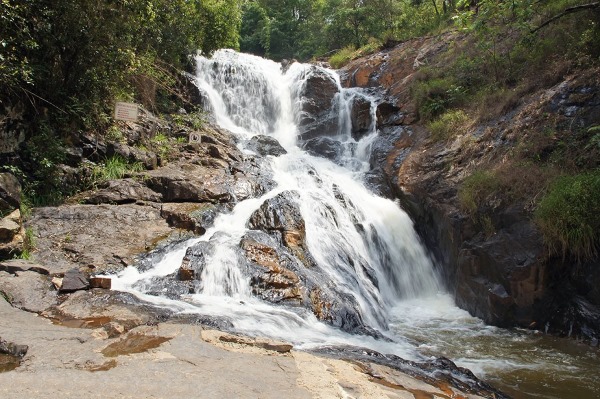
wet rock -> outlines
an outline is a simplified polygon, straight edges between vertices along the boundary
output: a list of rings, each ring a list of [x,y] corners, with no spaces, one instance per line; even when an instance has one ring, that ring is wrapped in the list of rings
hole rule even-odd
[[[121,270],[126,266],[134,263],[136,255],[154,247],[156,243],[169,235],[173,230],[160,215],[160,211],[154,207],[130,204],[120,205],[66,205],[58,207],[35,208],[28,223],[37,236],[34,258],[53,275],[62,274],[73,268],[90,270],[96,273]]]
[[[126,331],[144,324],[151,324],[166,320],[172,315],[172,311],[162,308],[157,308],[139,299],[133,294],[115,291],[92,289],[94,290],[79,291],[72,293],[64,302],[45,311],[41,315],[54,319],[56,323],[87,328],[97,328],[107,326],[111,323],[119,323]]]
[[[303,143],[302,148],[306,150],[310,154],[314,156],[318,156],[326,158],[338,163],[341,159],[344,151],[344,147],[342,143],[338,140],[328,137],[317,137],[312,139],[308,140]]]
[[[25,356],[29,348],[27,345],[14,344],[14,343],[6,341],[0,338],[0,353],[11,355],[16,357],[20,357],[20,358]]]
[[[187,249],[178,272],[178,278],[183,281],[199,279],[203,271],[207,264],[207,259],[215,252],[215,243],[202,241]]]
[[[337,134],[338,127],[337,114],[330,112],[335,105],[334,99],[339,92],[337,84],[329,74],[313,66],[307,73],[309,75],[301,92],[301,110],[300,117],[298,121],[299,137],[303,140],[307,140],[319,136],[328,136]]]
[[[76,291],[89,289],[90,285],[88,277],[84,273],[77,269],[69,269],[64,275],[61,286],[60,291],[62,293],[67,293]]]
[[[19,208],[21,200],[21,187],[19,182],[15,176],[10,173],[0,173],[0,215],[6,211],[10,211],[14,209]]]
[[[246,258],[250,262],[249,266],[251,277],[250,283],[253,294],[263,299],[271,302],[290,301],[299,303],[305,300],[306,295],[305,290],[297,274],[293,271],[286,267],[294,264],[292,257],[284,251],[278,251],[275,247],[275,242],[265,234],[261,236],[259,232],[246,234],[242,239],[240,245]],[[264,242],[270,243],[271,245],[265,244]]]
[[[258,135],[253,137],[252,137],[248,144],[247,148],[263,156],[271,155],[274,156],[278,156],[288,153],[275,138],[269,136],[263,135]]]
[[[353,138],[358,141],[370,130],[372,124],[371,105],[371,101],[363,96],[356,95],[352,101],[351,110],[351,133]]]
[[[250,216],[247,226],[251,229],[270,231],[280,231],[283,235],[284,244],[290,244],[288,238],[297,237],[302,241],[305,236],[305,225],[298,205],[295,200],[297,193],[290,191],[285,191],[266,201]]]
[[[33,271],[16,271],[13,275],[5,272],[0,272],[0,291],[14,307],[31,312],[39,313],[47,309],[56,304],[57,298],[57,293],[52,284],[49,277]]]
[[[120,143],[109,143],[106,147],[106,153],[107,157],[119,156],[131,163],[139,162],[139,163],[143,164],[146,169],[156,169],[158,165],[158,161],[157,157],[154,153]]]
[[[442,357],[422,362],[409,361],[398,356],[390,354],[383,354],[370,349],[344,346],[334,346],[319,349],[315,352],[324,355],[350,359],[367,373],[378,379],[382,378],[377,365],[389,367],[426,383],[432,386],[443,387],[444,395],[453,392],[453,388],[459,390],[460,394],[452,393],[452,396],[464,397],[472,397],[469,395],[477,395],[476,397],[503,399],[511,398],[478,378],[469,370],[458,366],[449,359]],[[418,397],[424,393],[416,389],[411,396]],[[439,395],[430,394],[435,398]]]
[[[376,109],[377,125],[378,127],[382,127],[388,125],[399,125],[403,123],[404,119],[404,115],[400,112],[401,110],[400,108],[388,102],[383,102],[378,104]]]
[[[152,190],[138,181],[127,177],[126,179],[112,180],[101,184],[98,189],[82,193],[76,196],[73,200],[89,204],[123,204],[132,203],[139,201],[160,202],[162,199],[162,195]]]

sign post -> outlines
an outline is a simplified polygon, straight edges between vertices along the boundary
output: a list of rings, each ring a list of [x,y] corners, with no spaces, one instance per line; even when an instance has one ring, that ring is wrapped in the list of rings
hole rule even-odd
[[[137,122],[138,118],[138,106],[137,104],[122,102],[117,102],[115,105],[115,113],[114,115],[115,119],[133,122]]]
[[[195,143],[200,143],[201,141],[201,135],[197,132],[191,132],[189,135],[189,142],[190,144]]]

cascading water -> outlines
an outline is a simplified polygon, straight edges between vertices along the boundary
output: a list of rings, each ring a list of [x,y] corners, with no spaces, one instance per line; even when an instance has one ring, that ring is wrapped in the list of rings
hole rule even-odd
[[[222,49],[210,59],[199,56],[197,82],[217,123],[237,135],[242,144],[256,134],[268,135],[278,140],[288,153],[278,157],[269,157],[276,187],[259,198],[242,201],[229,213],[220,215],[205,235],[180,244],[144,273],[130,267],[113,280],[113,288],[139,293],[145,299],[187,313],[195,313],[228,319],[237,332],[287,340],[300,348],[337,344],[362,346],[412,359],[433,355],[445,355],[483,375],[505,370],[507,366],[532,370],[549,366],[542,360],[537,361],[497,351],[492,360],[472,343],[497,339],[509,345],[539,338],[511,334],[483,324],[455,306],[449,296],[443,293],[432,263],[418,239],[410,219],[395,203],[372,194],[361,181],[362,173],[368,170],[370,146],[376,136],[374,99],[355,89],[342,89],[334,72],[294,62],[284,74],[279,63]],[[304,221],[306,246],[315,266],[306,273],[317,273],[323,286],[348,299],[365,325],[380,332],[390,339],[380,340],[371,335],[351,334],[319,320],[311,310],[302,307],[268,303],[252,295],[249,278],[243,272],[244,262],[238,250],[252,215],[264,202],[291,192],[290,197],[298,208]],[[336,162],[310,155],[298,147],[298,126],[302,111],[304,86],[315,70],[336,82],[338,92],[327,117],[335,121],[336,129],[328,135],[340,144]],[[199,279],[198,292],[176,300],[143,295],[154,279],[170,275],[179,268],[188,248],[203,242],[208,249],[202,254],[206,264]],[[357,96],[370,101],[371,123],[358,141],[351,134],[351,104]],[[539,354],[543,360],[552,356],[550,349],[541,349]]]

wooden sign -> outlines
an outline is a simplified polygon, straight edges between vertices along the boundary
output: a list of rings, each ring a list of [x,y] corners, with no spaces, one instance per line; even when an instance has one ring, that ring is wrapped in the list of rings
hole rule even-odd
[[[115,113],[114,115],[115,119],[120,120],[135,122],[137,122],[138,118],[138,105],[133,103],[117,102],[115,105]]]

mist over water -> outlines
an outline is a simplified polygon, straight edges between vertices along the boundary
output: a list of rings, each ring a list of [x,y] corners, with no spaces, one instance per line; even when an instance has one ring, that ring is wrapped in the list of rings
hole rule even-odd
[[[598,357],[585,358],[580,365],[571,355],[540,344],[540,337],[527,333],[515,333],[487,326],[456,307],[451,298],[444,290],[432,262],[420,241],[407,214],[395,202],[373,195],[362,181],[362,174],[368,170],[371,144],[377,135],[374,117],[369,132],[358,142],[350,136],[350,104],[355,95],[372,100],[371,113],[375,113],[375,99],[356,89],[340,89],[332,109],[338,121],[337,140],[345,144],[340,163],[310,155],[298,147],[298,124],[304,85],[315,67],[294,62],[284,74],[280,64],[253,56],[220,49],[211,59],[197,57],[197,85],[209,103],[210,110],[220,126],[233,132],[243,142],[258,134],[268,135],[278,140],[288,153],[278,157],[269,157],[276,187],[261,197],[239,202],[231,213],[221,215],[204,235],[180,244],[145,273],[130,267],[113,280],[113,288],[134,292],[150,301],[182,312],[227,318],[240,333],[286,340],[301,348],[338,344],[362,346],[416,360],[426,357],[443,355],[504,386],[516,385],[518,391],[534,377],[548,383],[552,377],[545,373],[557,359],[576,363],[563,368],[566,378],[573,382],[571,377],[586,378],[581,368]],[[246,225],[251,214],[266,200],[286,191],[294,191],[305,224],[307,248],[327,280],[322,282],[354,298],[365,323],[391,339],[386,341],[366,336],[352,335],[319,321],[308,309],[273,304],[259,300],[251,294],[249,280],[241,271],[242,260],[236,249],[247,230]],[[216,250],[208,255],[207,265],[200,279],[197,294],[187,295],[176,301],[143,294],[150,281],[173,273],[179,268],[187,248],[201,241],[217,243]],[[524,369],[524,375],[513,378],[503,376]],[[333,71],[321,70],[329,75],[339,85],[339,78]],[[523,349],[541,348],[523,357]],[[547,398],[558,392],[551,388]]]

